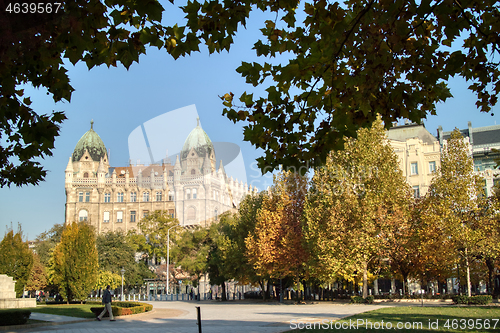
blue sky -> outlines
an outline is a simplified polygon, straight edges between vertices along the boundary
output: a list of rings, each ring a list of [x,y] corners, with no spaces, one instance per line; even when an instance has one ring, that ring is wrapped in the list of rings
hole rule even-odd
[[[210,55],[204,50],[191,56],[174,60],[163,51],[148,49],[147,55],[140,58],[140,63],[132,65],[128,71],[122,67],[114,68],[99,67],[88,71],[84,64],[71,65],[67,66],[74,90],[71,103],[54,103],[44,90],[27,89],[31,95],[34,109],[41,113],[48,113],[54,110],[65,110],[68,118],[63,125],[52,156],[45,159],[42,163],[49,171],[46,181],[38,186],[28,186],[20,188],[0,188],[0,236],[12,223],[15,230],[19,221],[27,238],[33,239],[42,232],[48,230],[56,223],[64,223],[65,198],[64,181],[64,170],[78,140],[90,127],[90,120],[94,119],[94,128],[110,151],[111,166],[125,166],[129,164],[128,136],[136,128],[151,119],[173,110],[195,104],[202,126],[213,142],[229,142],[237,144],[241,149],[246,169],[247,181],[262,190],[273,181],[269,174],[261,178],[254,161],[262,153],[243,140],[242,124],[234,124],[222,115],[223,106],[218,96],[230,91],[238,96],[244,91],[251,91],[258,94],[259,90],[248,85],[235,70],[243,61],[255,61],[256,57],[251,48],[265,17],[261,16],[248,22],[247,30],[241,30],[230,53],[214,54]],[[426,127],[434,136],[440,124],[446,132],[456,127],[466,128],[469,120],[475,128],[500,123],[500,109],[496,106],[495,116],[479,112],[475,106],[475,96],[467,90],[465,82],[453,79],[450,84],[455,97],[438,106],[438,116],[429,116],[425,123]],[[197,126],[194,120],[192,127]]]

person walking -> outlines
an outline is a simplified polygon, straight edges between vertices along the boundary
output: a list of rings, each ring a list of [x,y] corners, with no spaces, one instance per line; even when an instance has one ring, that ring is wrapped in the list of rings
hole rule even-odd
[[[97,318],[98,321],[101,321],[102,317],[105,315],[106,311],[109,313],[110,321],[115,321],[112,311],[112,309],[111,305],[112,299],[110,291],[110,286],[109,284],[103,294],[102,301],[105,307],[101,313]]]

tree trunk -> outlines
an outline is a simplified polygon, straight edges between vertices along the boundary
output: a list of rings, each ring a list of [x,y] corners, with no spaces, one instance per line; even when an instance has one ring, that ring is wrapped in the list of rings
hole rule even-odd
[[[378,279],[375,279],[374,282],[374,295],[379,295]]]
[[[466,267],[467,285],[467,296],[470,297],[471,297],[471,288],[470,271],[470,267],[468,255],[468,250],[469,249],[465,248],[465,255]]]
[[[261,288],[262,295],[264,302],[266,299],[265,284],[264,280],[260,280],[259,283],[259,284]]]
[[[492,258],[488,258],[485,262],[488,269],[488,277],[487,290],[488,294],[493,295],[495,295],[494,273],[495,263],[493,259]]]
[[[403,281],[403,289],[402,291],[404,296],[407,292],[409,295],[409,291],[408,276],[410,274],[406,273],[402,273]]]
[[[363,290],[362,294],[365,299],[368,297],[368,281],[367,277],[368,271],[368,267],[367,269],[368,264],[366,260],[363,263]]]
[[[297,276],[296,285],[296,301],[298,302],[300,301],[299,296],[300,280],[299,276]]]
[[[227,293],[226,292],[226,286],[225,282],[221,284],[222,288],[222,298],[221,296],[222,301],[227,301],[227,296],[226,298]]]

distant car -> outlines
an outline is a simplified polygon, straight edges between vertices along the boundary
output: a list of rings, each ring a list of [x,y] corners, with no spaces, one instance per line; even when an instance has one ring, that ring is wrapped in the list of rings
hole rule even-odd
[[[247,299],[257,299],[262,298],[262,292],[260,291],[248,291],[244,293],[244,298]]]

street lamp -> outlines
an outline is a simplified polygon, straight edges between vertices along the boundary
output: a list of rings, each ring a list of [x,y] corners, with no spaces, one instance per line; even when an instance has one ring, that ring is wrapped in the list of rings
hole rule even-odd
[[[122,281],[121,290],[121,300],[124,301],[123,287],[124,277],[125,270],[122,266],[121,273],[121,283]]]
[[[166,285],[166,293],[168,296],[169,292],[169,245],[170,247],[169,234],[170,230],[175,227],[177,227],[180,225],[174,225],[168,229],[167,236],[167,268]]]

